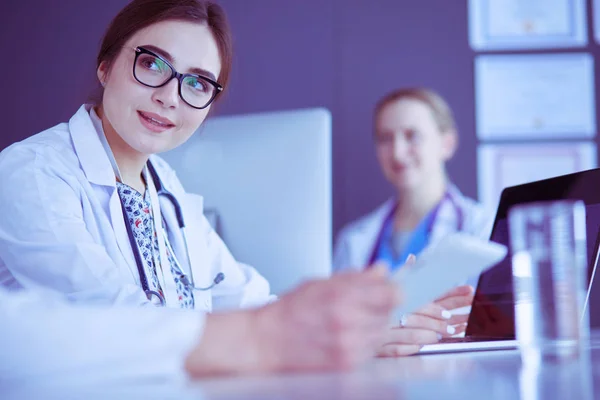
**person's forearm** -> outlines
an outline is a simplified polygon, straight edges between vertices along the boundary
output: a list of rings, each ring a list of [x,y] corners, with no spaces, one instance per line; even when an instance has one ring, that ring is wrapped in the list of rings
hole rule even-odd
[[[186,369],[192,377],[198,377],[228,374],[257,373],[272,372],[275,368],[274,361],[271,357],[272,353],[268,347],[269,333],[266,328],[268,320],[264,307],[259,309],[212,314],[207,316],[204,331],[200,342],[187,358],[185,364]]]
[[[197,313],[180,310],[126,307],[102,308],[81,305],[77,306],[42,296],[38,298],[34,292],[8,293],[0,292],[0,342],[0,376],[4,379],[54,379],[69,376],[76,380],[84,378],[87,382],[135,379],[178,379],[184,375],[182,362],[202,332],[204,316]]]

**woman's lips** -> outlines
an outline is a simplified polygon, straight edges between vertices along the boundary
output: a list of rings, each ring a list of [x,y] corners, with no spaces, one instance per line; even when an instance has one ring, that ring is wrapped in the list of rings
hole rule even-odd
[[[138,110],[138,115],[143,125],[150,130],[158,133],[163,132],[170,129],[176,125],[172,121],[157,114]]]

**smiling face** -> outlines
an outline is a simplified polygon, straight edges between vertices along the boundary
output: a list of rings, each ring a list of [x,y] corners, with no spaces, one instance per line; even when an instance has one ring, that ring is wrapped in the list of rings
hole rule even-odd
[[[451,158],[455,151],[457,142],[456,133],[452,130],[442,131],[437,123],[431,110],[427,104],[418,100],[409,98],[399,100],[385,105],[380,111],[375,121],[375,138],[378,161],[387,180],[398,190],[411,190],[430,181],[436,181],[445,175],[445,162]]]
[[[166,85],[156,88],[146,86],[139,82],[133,74],[137,47],[149,50],[168,61],[178,72],[198,74],[216,81],[221,70],[221,63],[218,47],[214,37],[207,25],[192,22],[176,21],[162,21],[140,30],[129,38],[112,64],[102,63],[98,69],[98,77],[104,84],[104,92],[101,106],[103,123],[106,135],[113,150],[119,153],[134,153],[145,156],[170,150],[187,141],[205,119],[211,106],[201,109],[195,109],[182,100],[179,94],[179,82],[176,78],[169,81]],[[182,90],[190,90],[190,86],[195,86],[197,81],[184,80]],[[164,68],[164,65],[153,65],[146,60],[145,67],[152,69],[156,67]]]

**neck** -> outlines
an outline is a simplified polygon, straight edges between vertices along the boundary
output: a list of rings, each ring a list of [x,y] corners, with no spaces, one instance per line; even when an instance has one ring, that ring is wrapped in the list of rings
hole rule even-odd
[[[115,159],[121,175],[120,181],[135,189],[141,193],[145,192],[145,184],[142,173],[149,156],[138,152],[128,145],[115,130],[105,115],[101,106],[95,110],[102,122],[102,126],[107,140]]]
[[[422,185],[414,188],[401,190],[398,194],[398,203],[394,218],[394,230],[397,231],[401,230],[410,231],[416,228],[423,218],[436,207],[443,198],[447,188],[447,183],[445,174],[441,173],[439,177],[427,179],[427,185]]]

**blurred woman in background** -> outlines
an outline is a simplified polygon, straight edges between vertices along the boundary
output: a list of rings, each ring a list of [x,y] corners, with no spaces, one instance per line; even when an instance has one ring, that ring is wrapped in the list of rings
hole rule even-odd
[[[455,154],[458,144],[458,135],[453,115],[447,103],[436,92],[421,88],[395,90],[382,98],[377,104],[374,111],[374,139],[377,157],[383,173],[390,184],[394,187],[395,195],[371,213],[348,225],[339,234],[334,251],[334,272],[351,269],[361,269],[378,261],[384,262],[393,271],[404,264],[410,254],[418,255],[426,246],[437,241],[448,233],[460,231],[487,238],[490,219],[482,207],[473,200],[464,196],[448,177],[445,164]],[[464,330],[466,319],[465,315],[448,318],[448,310],[457,307],[470,305],[473,291],[469,286],[461,286],[421,312],[426,318],[422,318],[418,315],[408,317],[400,324],[407,327],[429,329],[436,325],[438,334],[456,334]],[[439,320],[448,321],[447,332],[438,332],[444,329],[444,324],[440,325]],[[437,337],[430,332],[423,335],[435,341]],[[468,283],[474,285],[477,277]],[[443,310],[438,309],[441,303]]]

